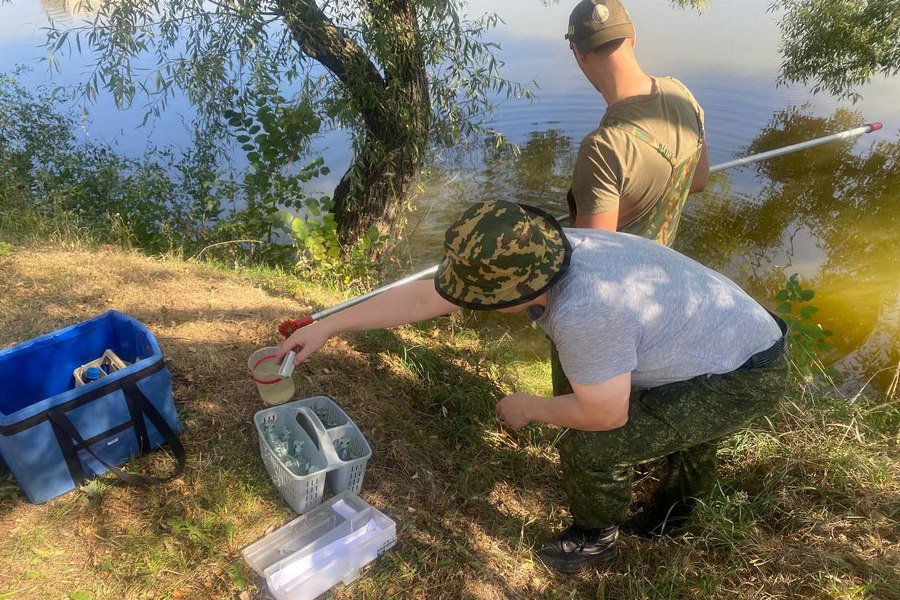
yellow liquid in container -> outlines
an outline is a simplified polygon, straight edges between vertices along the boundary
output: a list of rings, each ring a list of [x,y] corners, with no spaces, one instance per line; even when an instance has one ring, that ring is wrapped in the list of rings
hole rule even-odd
[[[279,373],[280,364],[275,362],[274,358],[279,348],[275,347],[269,347],[256,351],[248,360],[248,366],[261,398],[266,405],[272,406],[282,404],[290,400],[295,392],[295,385],[292,377],[282,377]]]

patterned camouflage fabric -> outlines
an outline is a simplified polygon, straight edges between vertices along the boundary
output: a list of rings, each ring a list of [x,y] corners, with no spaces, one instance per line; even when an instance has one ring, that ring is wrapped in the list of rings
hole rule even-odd
[[[445,235],[444,256],[435,275],[435,287],[439,294],[452,303],[469,309],[491,310],[520,304],[541,295],[561,276],[568,264],[571,250],[560,226],[553,217],[536,208],[507,201],[477,203],[464,212],[461,218],[448,229]]]
[[[603,528],[624,522],[630,502],[634,465],[667,456],[672,470],[655,497],[657,503],[674,503],[685,498],[702,498],[710,492],[715,482],[715,458],[718,439],[745,426],[754,418],[772,413],[788,387],[788,361],[782,356],[768,367],[741,369],[723,375],[699,376],[690,380],[632,393],[628,423],[619,429],[603,432],[569,431],[563,438],[559,447],[564,486],[575,522],[582,528]]]
[[[621,129],[653,147],[671,164],[672,170],[665,192],[644,215],[619,230],[654,240],[670,247],[674,242],[682,211],[690,190],[691,183],[702,152],[703,139],[701,135],[696,151],[678,163],[672,152],[645,130],[627,121],[619,119],[608,119],[603,124]]]

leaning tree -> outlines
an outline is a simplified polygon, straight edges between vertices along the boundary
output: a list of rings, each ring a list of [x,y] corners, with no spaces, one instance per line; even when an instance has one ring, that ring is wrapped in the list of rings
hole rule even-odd
[[[93,17],[81,27],[49,30],[48,45],[55,53],[65,49],[89,52],[95,57],[91,74],[73,92],[91,100],[103,89],[111,92],[120,106],[131,105],[142,92],[149,99],[148,114],[160,115],[174,94],[185,93],[206,124],[231,120],[252,164],[269,164],[295,156],[320,122],[352,131],[353,161],[333,193],[333,209],[341,242],[351,244],[374,225],[383,233],[396,233],[397,216],[412,180],[431,145],[460,139],[484,130],[485,119],[497,94],[528,94],[523,87],[502,79],[494,53],[497,47],[482,36],[499,21],[495,15],[467,18],[462,0],[119,0],[108,2],[93,0]]]

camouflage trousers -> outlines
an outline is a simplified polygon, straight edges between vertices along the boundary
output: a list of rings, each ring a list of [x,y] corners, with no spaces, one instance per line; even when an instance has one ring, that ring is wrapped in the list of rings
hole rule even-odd
[[[741,369],[722,375],[699,376],[687,381],[631,392],[628,423],[619,429],[602,432],[567,431],[559,446],[563,484],[575,523],[585,529],[603,528],[622,523],[627,517],[635,465],[666,457],[670,471],[655,496],[658,502],[674,503],[689,498],[701,498],[707,495],[715,484],[716,452],[719,439],[746,426],[754,418],[772,413],[786,391],[788,379],[788,361],[782,356],[769,366],[750,369]],[[554,395],[571,393],[571,388],[558,365],[558,357],[553,346]]]

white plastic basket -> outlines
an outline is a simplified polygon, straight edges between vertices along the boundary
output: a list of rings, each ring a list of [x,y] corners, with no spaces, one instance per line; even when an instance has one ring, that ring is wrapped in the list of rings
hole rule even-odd
[[[268,473],[282,496],[296,513],[301,514],[320,504],[323,499],[327,462],[324,456],[318,451],[318,447],[296,420],[297,411],[284,405],[258,412],[254,419],[258,435],[262,459]],[[287,427],[291,429],[293,439],[302,440],[305,444],[305,453],[310,462],[309,475],[298,475],[290,471],[275,453],[265,438],[264,428],[267,421],[273,418],[277,430]]]
[[[261,453],[268,472],[279,491],[295,512],[301,514],[318,505],[323,499],[325,481],[334,495],[347,490],[357,494],[361,491],[366,467],[371,454],[371,448],[359,429],[334,401],[324,396],[318,396],[285,404],[258,412],[254,419],[260,442]],[[307,454],[311,464],[310,475],[298,476],[292,473],[278,458],[265,440],[264,427],[266,420],[274,416],[277,428],[290,427],[295,438],[311,442],[312,446]],[[343,438],[347,440],[349,453],[354,458],[342,460],[334,444]]]

